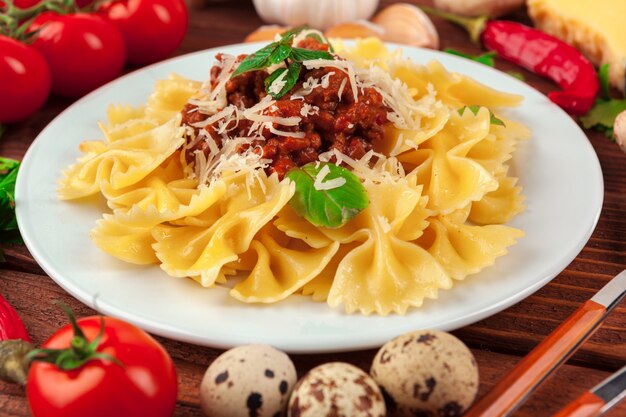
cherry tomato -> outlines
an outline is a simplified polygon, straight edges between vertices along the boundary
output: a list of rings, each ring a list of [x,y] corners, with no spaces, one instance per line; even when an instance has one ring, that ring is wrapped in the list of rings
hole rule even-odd
[[[184,0],[129,0],[115,1],[111,0],[106,2],[98,8],[98,13],[117,26],[124,37],[127,50],[127,61],[132,64],[143,65],[159,61],[171,55],[181,43],[186,33],[188,25],[188,15]]]
[[[117,77],[123,68],[125,59],[125,48],[122,36],[114,26],[99,16],[83,13],[60,15],[54,12],[44,12],[36,17],[28,30],[40,30],[32,46],[40,51],[49,63],[52,75],[52,91],[56,94],[69,97],[79,97]]]
[[[17,7],[22,9],[29,8],[41,2],[43,0],[13,0],[13,4]],[[0,1],[0,7],[6,6],[5,2],[1,1]]]
[[[19,121],[26,118],[38,110],[45,102],[50,92],[51,84],[50,70],[46,61],[38,51],[13,39],[0,35],[0,123],[10,123]]]
[[[140,416],[161,417],[171,417],[177,398],[177,379],[174,365],[166,350],[148,334],[134,326],[118,319],[104,317],[105,328],[96,352],[110,355],[118,360],[121,364],[105,359],[98,358],[90,360],[75,370],[65,371],[50,363],[34,361],[30,368],[27,383],[27,397],[34,417],[136,417]],[[65,349],[71,345],[74,334],[71,326],[67,325],[56,332],[41,346],[45,349]],[[101,318],[93,316],[80,319],[77,322],[89,342],[93,341],[100,332]]]

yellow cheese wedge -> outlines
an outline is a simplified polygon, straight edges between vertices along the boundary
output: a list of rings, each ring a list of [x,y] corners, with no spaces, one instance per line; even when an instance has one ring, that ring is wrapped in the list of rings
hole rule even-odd
[[[626,79],[626,0],[528,0],[527,4],[530,15],[538,28],[571,44],[580,50],[596,65],[609,64],[609,76],[611,84],[624,92]]]

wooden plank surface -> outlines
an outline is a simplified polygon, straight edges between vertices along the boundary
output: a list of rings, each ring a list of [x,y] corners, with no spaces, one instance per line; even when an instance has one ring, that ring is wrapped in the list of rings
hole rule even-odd
[[[598,133],[586,132],[600,160],[605,180],[605,202],[598,225],[587,245],[570,265],[550,283],[525,300],[498,314],[454,333],[471,347],[478,361],[481,377],[480,392],[485,392],[509,369],[583,302],[626,266],[626,156],[615,145]],[[538,390],[515,415],[527,417],[550,416],[567,403],[626,363],[626,306],[621,305],[606,321],[602,327],[557,374]],[[54,304],[54,300],[64,301],[80,315],[94,314],[93,310],[85,306],[66,293],[45,274],[32,258],[24,246],[7,249],[7,262],[0,265],[0,291],[18,310],[36,343],[41,343],[57,328],[65,323],[65,318]],[[191,12],[189,33],[176,54],[181,54],[242,41],[244,36],[262,23],[248,0],[207,2],[207,6]],[[159,338],[175,360],[179,375],[179,401],[175,416],[199,416],[198,389],[204,370],[221,351],[180,342]],[[20,159],[39,132],[73,101],[52,96],[43,110],[25,122],[10,126],[0,142],[0,155]],[[367,370],[375,354],[374,350],[318,355],[292,355],[300,376],[315,365],[332,360],[341,360],[355,364]],[[22,388],[0,383],[0,416],[29,416],[28,407]],[[438,19],[433,19],[440,33],[443,48],[449,47],[471,53],[480,53],[479,46],[471,44],[462,30]],[[554,89],[554,84],[498,59],[497,68],[522,72],[529,84],[543,92]],[[614,417],[626,415],[626,405],[622,404],[606,415]],[[529,22],[524,12],[519,12],[511,18],[523,22]],[[381,1],[383,6],[394,1]],[[564,158],[568,149],[563,149]]]

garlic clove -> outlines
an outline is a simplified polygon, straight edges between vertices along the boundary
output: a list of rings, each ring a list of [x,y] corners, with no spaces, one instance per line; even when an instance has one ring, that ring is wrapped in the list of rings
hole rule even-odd
[[[487,15],[491,17],[497,17],[511,12],[522,7],[526,0],[465,0],[461,1],[457,0],[434,0],[434,7],[441,10],[465,16],[475,17],[476,16]]]
[[[280,34],[288,30],[290,28],[285,26],[273,25],[264,25],[266,26],[261,26],[254,31],[247,35],[243,42],[271,41],[274,41],[275,37]]]
[[[387,41],[400,43],[414,46],[438,49],[439,45],[439,36],[430,18],[420,9],[412,4],[403,3],[399,3],[390,6],[384,9],[373,18],[372,22],[382,27],[384,30],[383,40]]]
[[[324,33],[327,38],[337,38],[350,39],[361,38],[376,37],[381,38],[384,34],[384,29],[377,25],[367,21],[358,21],[352,22],[342,23],[327,29]]]
[[[613,131],[614,137],[618,145],[622,151],[626,153],[626,111],[622,111],[616,118],[614,122]]]

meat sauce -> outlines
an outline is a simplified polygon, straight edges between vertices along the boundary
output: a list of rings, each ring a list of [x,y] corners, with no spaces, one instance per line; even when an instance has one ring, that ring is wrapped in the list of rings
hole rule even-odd
[[[372,87],[358,88],[358,101],[355,100],[347,74],[338,68],[327,67],[309,70],[303,68],[296,86],[263,114],[280,117],[301,117],[301,122],[296,126],[274,125],[276,129],[286,132],[304,132],[304,137],[281,136],[273,134],[267,129],[262,130],[263,139],[256,140],[247,146],[254,146],[255,152],[261,152],[263,157],[272,161],[266,169],[267,174],[277,173],[281,180],[288,170],[317,160],[321,153],[335,149],[354,159],[359,159],[372,148],[372,142],[382,139],[388,111],[380,94]],[[241,108],[250,108],[266,97],[265,80],[269,74],[265,71],[255,71],[245,73],[226,82],[227,102]],[[204,121],[210,116],[195,110],[196,106],[189,104],[182,111],[184,125]],[[229,133],[229,137],[247,136],[252,122],[247,120],[241,120]],[[194,161],[194,151],[199,150],[209,153],[206,141],[200,141],[186,152],[188,162]],[[324,79],[328,80],[305,95],[292,97],[298,92],[303,90],[303,84]],[[311,49],[320,49],[327,46],[308,38],[297,46]],[[216,132],[217,125],[210,125],[205,128],[220,148],[223,139]],[[211,71],[212,82],[219,76],[220,66],[214,66]],[[343,83],[343,92],[338,96]],[[217,59],[221,60],[222,56],[218,54]],[[241,55],[238,60],[245,58]]]

